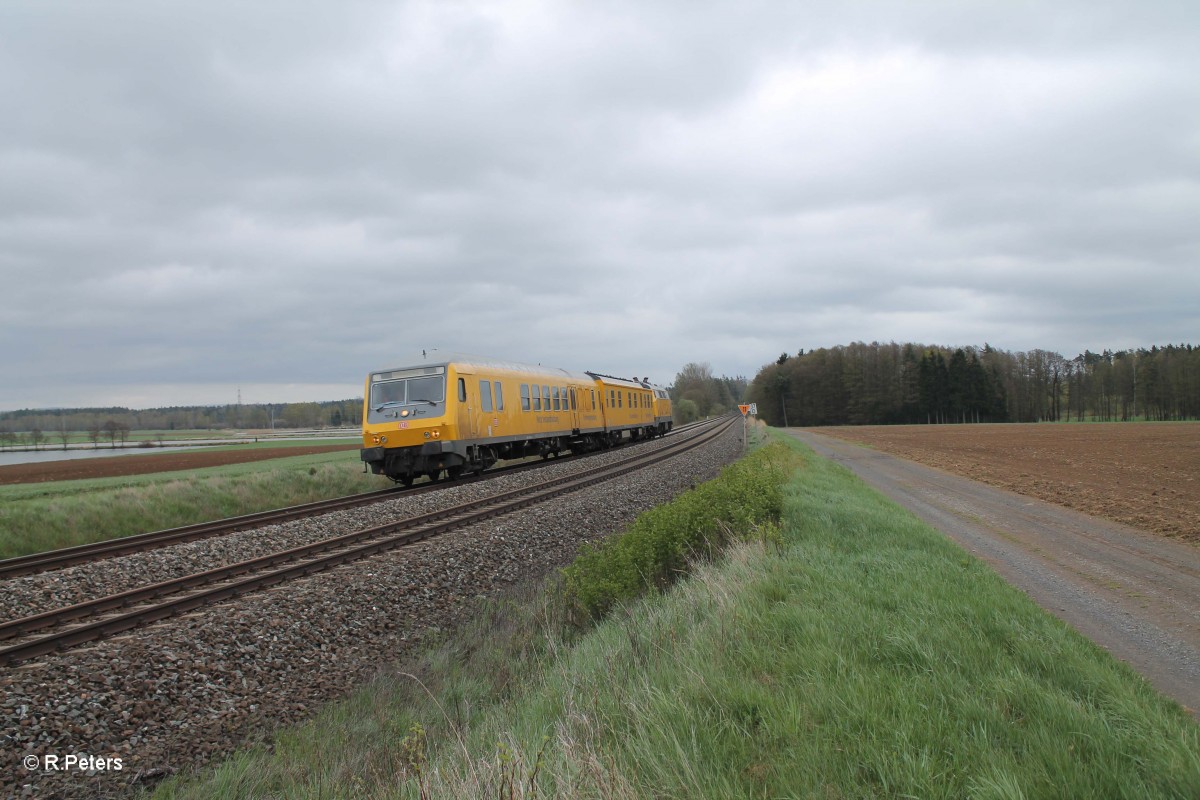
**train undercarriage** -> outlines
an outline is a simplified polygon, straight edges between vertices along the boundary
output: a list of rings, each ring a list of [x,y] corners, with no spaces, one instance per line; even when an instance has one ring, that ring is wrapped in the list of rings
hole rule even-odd
[[[424,476],[435,482],[445,476],[454,479],[467,472],[481,473],[500,460],[512,460],[531,457],[551,458],[565,452],[584,453],[607,449],[626,442],[654,438],[667,432],[671,425],[661,424],[613,431],[506,440],[428,442],[420,446],[396,448],[374,447],[361,449],[361,458],[372,473],[385,475],[393,481],[409,486],[418,478]]]

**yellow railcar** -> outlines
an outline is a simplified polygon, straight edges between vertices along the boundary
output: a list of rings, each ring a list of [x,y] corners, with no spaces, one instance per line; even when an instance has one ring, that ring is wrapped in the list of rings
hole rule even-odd
[[[367,376],[364,404],[362,459],[373,471],[409,485],[420,474],[436,479],[445,471],[453,478],[466,470],[482,471],[499,459],[556,454],[564,450],[586,451],[665,432],[670,427],[656,419],[654,391],[643,383],[594,374],[499,361],[472,359],[382,370]]]
[[[653,405],[655,424],[657,430],[660,435],[670,430],[673,426],[673,420],[671,400],[668,391],[664,388],[646,383],[645,385],[653,394]]]

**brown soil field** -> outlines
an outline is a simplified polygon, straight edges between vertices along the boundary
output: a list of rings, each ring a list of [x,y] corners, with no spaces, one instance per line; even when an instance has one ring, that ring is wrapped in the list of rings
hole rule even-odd
[[[858,443],[952,473],[1154,533],[1191,542],[1200,542],[1200,423],[1099,423],[1091,424],[1008,424],[824,427],[809,430]]]
[[[0,484],[11,484],[114,477],[194,469],[355,449],[359,448],[357,444],[298,446],[271,448],[247,448],[243,450],[215,450],[199,447],[194,451],[175,451],[168,453],[141,455],[122,455],[38,463],[0,466]]]

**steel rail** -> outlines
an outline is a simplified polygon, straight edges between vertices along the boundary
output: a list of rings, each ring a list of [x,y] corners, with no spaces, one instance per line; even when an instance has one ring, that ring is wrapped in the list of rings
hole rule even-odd
[[[638,455],[615,464],[505,492],[464,505],[346,534],[307,545],[16,620],[0,625],[0,639],[16,638],[70,621],[99,614],[208,584],[210,588],[0,649],[0,664],[11,664],[96,640],[207,605],[370,556],[525,507],[667,460],[708,442],[728,430],[733,420],[653,453]],[[265,568],[270,571],[233,581],[239,576]]]
[[[543,461],[516,464],[488,471],[481,475],[468,475],[459,478],[421,484],[410,488],[395,487],[343,497],[319,501],[212,521],[96,542],[0,560],[0,580],[49,571],[108,558],[123,556],[211,537],[242,531],[339,510],[355,508],[394,498],[401,495],[415,495],[439,490],[449,486],[470,484],[503,474],[540,468]],[[579,457],[572,455],[553,459],[557,462]],[[687,431],[696,424],[677,429],[671,433]]]

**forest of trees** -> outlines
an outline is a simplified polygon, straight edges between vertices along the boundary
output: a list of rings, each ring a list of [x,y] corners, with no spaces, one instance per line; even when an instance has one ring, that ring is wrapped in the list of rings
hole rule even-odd
[[[748,384],[747,378],[741,376],[734,378],[714,376],[708,363],[689,363],[678,373],[670,390],[675,424],[685,424],[705,417],[719,415],[730,411],[744,397]]]
[[[360,426],[362,421],[362,398],[336,401],[276,404],[259,404],[176,407],[136,410],[121,407],[103,408],[20,410],[0,413],[0,447],[27,446],[37,447],[61,438],[68,432],[89,432],[95,442],[125,441],[130,431],[216,430],[231,429],[285,429]]]
[[[1200,420],[1200,347],[1181,345],[1122,351],[1086,352],[1071,359],[1049,351],[1009,352],[989,346],[956,348],[910,344],[857,343],[782,356],[762,369],[750,385],[746,400],[757,403],[760,417],[774,425],[806,426],[852,424],[1148,420]]]

